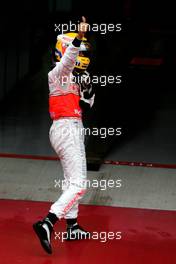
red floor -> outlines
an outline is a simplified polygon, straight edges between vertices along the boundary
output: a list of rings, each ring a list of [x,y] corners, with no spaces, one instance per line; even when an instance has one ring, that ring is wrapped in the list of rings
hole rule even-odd
[[[82,264],[95,263],[102,264],[106,263],[111,264],[115,263],[124,264],[176,264],[176,212],[172,211],[147,210],[143,209],[116,208],[112,207],[94,206],[84,205],[80,206],[80,224],[94,233],[94,239],[86,241],[61,242],[53,237],[53,255],[47,255],[42,249],[32,229],[32,223],[46,215],[50,204],[45,202],[40,202],[5,200],[0,200],[0,233],[1,243],[0,250],[1,252],[0,263],[5,264],[19,264],[23,263],[36,264]],[[118,232],[122,232],[122,236],[121,240],[117,240],[113,239],[103,243],[104,237],[102,232]],[[57,233],[65,230],[65,224],[63,220],[54,228]],[[99,233],[99,240],[96,240],[95,231]]]

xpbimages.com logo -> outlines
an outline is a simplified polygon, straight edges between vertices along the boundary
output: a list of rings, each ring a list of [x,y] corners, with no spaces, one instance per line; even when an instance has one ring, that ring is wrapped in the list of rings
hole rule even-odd
[[[98,127],[88,128],[80,127],[75,126],[75,127],[68,128],[66,127],[60,128],[59,132],[58,132],[60,136],[65,138],[70,136],[71,135],[80,136],[78,135],[89,136],[94,136],[102,138],[100,139],[105,139],[106,137],[113,136],[121,136],[122,134],[122,129],[121,127],[117,128],[105,128],[107,127],[97,128]]]
[[[108,85],[110,88],[110,85],[120,85],[122,82],[122,76],[120,75],[98,75],[100,76],[94,75],[90,76],[90,75],[85,76],[87,75],[81,74],[83,75],[73,76],[75,75],[63,76],[64,75],[54,77],[54,85],[63,86],[67,85],[68,83],[73,84],[77,83],[80,84],[85,84],[83,83],[90,84],[98,84],[100,88],[101,87],[104,87]]]
[[[92,24],[88,24],[88,28],[87,31],[91,31],[100,33],[100,34],[104,35],[110,32],[120,32],[122,29],[122,24],[120,23],[114,24],[116,23],[104,23],[96,24],[98,23],[94,23]],[[54,30],[60,32],[58,33],[63,34],[67,32],[73,32],[78,31],[78,30],[80,26],[80,22],[78,20],[77,24],[72,22],[73,21],[69,21],[69,23],[58,24],[54,24]],[[84,30],[83,28],[82,30]]]
[[[119,231],[115,232],[110,232],[102,231],[100,232],[94,231],[90,233],[86,236],[86,239],[96,240],[102,242],[100,243],[105,243],[109,241],[110,240],[121,240],[122,236],[122,232]],[[66,232],[56,232],[54,233],[55,237],[55,240],[60,240],[62,242],[69,239],[69,240],[73,240],[77,239],[80,240],[85,239],[85,234],[83,233],[79,233],[75,232],[74,234],[74,231],[71,235]]]
[[[110,189],[121,188],[122,186],[122,180],[120,179],[112,180],[114,179],[95,179],[89,180],[91,179],[79,180],[81,179],[73,180],[69,180],[55,179],[54,182],[55,183],[54,187],[57,188],[61,188],[62,190],[67,189],[72,186],[79,186],[79,187],[84,189],[91,188],[98,189],[102,191],[107,191],[105,190]]]

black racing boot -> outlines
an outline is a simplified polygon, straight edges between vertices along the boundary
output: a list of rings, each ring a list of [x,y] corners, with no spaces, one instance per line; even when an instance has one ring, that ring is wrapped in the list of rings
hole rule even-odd
[[[51,235],[53,230],[53,226],[52,223],[44,220],[43,221],[39,221],[33,224],[33,228],[35,232],[38,237],[43,248],[48,254],[52,254],[51,241]]]
[[[67,233],[66,240],[70,241],[71,240],[77,240],[86,239],[90,239],[90,234],[91,236],[90,232],[85,231],[83,228],[76,223],[75,224],[67,227]]]

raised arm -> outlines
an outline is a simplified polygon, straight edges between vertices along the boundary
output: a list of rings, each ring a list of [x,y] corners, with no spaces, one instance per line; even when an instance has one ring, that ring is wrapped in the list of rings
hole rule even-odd
[[[56,78],[63,80],[64,77],[68,77],[73,70],[76,62],[77,56],[79,55],[79,51],[82,39],[87,31],[88,27],[85,17],[82,17],[82,22],[79,24],[78,29],[78,33],[74,40],[72,42],[67,48],[63,56],[62,57],[60,62],[56,63],[56,65],[54,69],[49,73],[49,78],[53,80],[52,81]]]

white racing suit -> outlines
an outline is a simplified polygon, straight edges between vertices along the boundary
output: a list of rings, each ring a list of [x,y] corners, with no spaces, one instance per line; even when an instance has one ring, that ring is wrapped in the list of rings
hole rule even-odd
[[[65,184],[62,188],[63,192],[57,201],[50,207],[50,212],[55,214],[59,219],[63,218],[68,219],[73,218],[77,218],[78,212],[78,201],[82,198],[86,191],[86,183],[87,173],[85,152],[84,139],[84,134],[81,116],[81,108],[79,107],[80,93],[80,85],[70,82],[73,76],[72,73],[76,59],[79,53],[79,47],[75,47],[72,43],[66,50],[60,62],[56,63],[55,68],[48,73],[50,96],[51,100],[57,100],[62,107],[59,106],[54,103],[54,108],[56,105],[56,112],[51,106],[50,110],[50,114],[53,121],[49,134],[51,145],[59,157],[61,162],[64,174]],[[65,83],[61,83],[61,77],[65,76],[69,77]],[[93,98],[91,98],[91,106]]]

